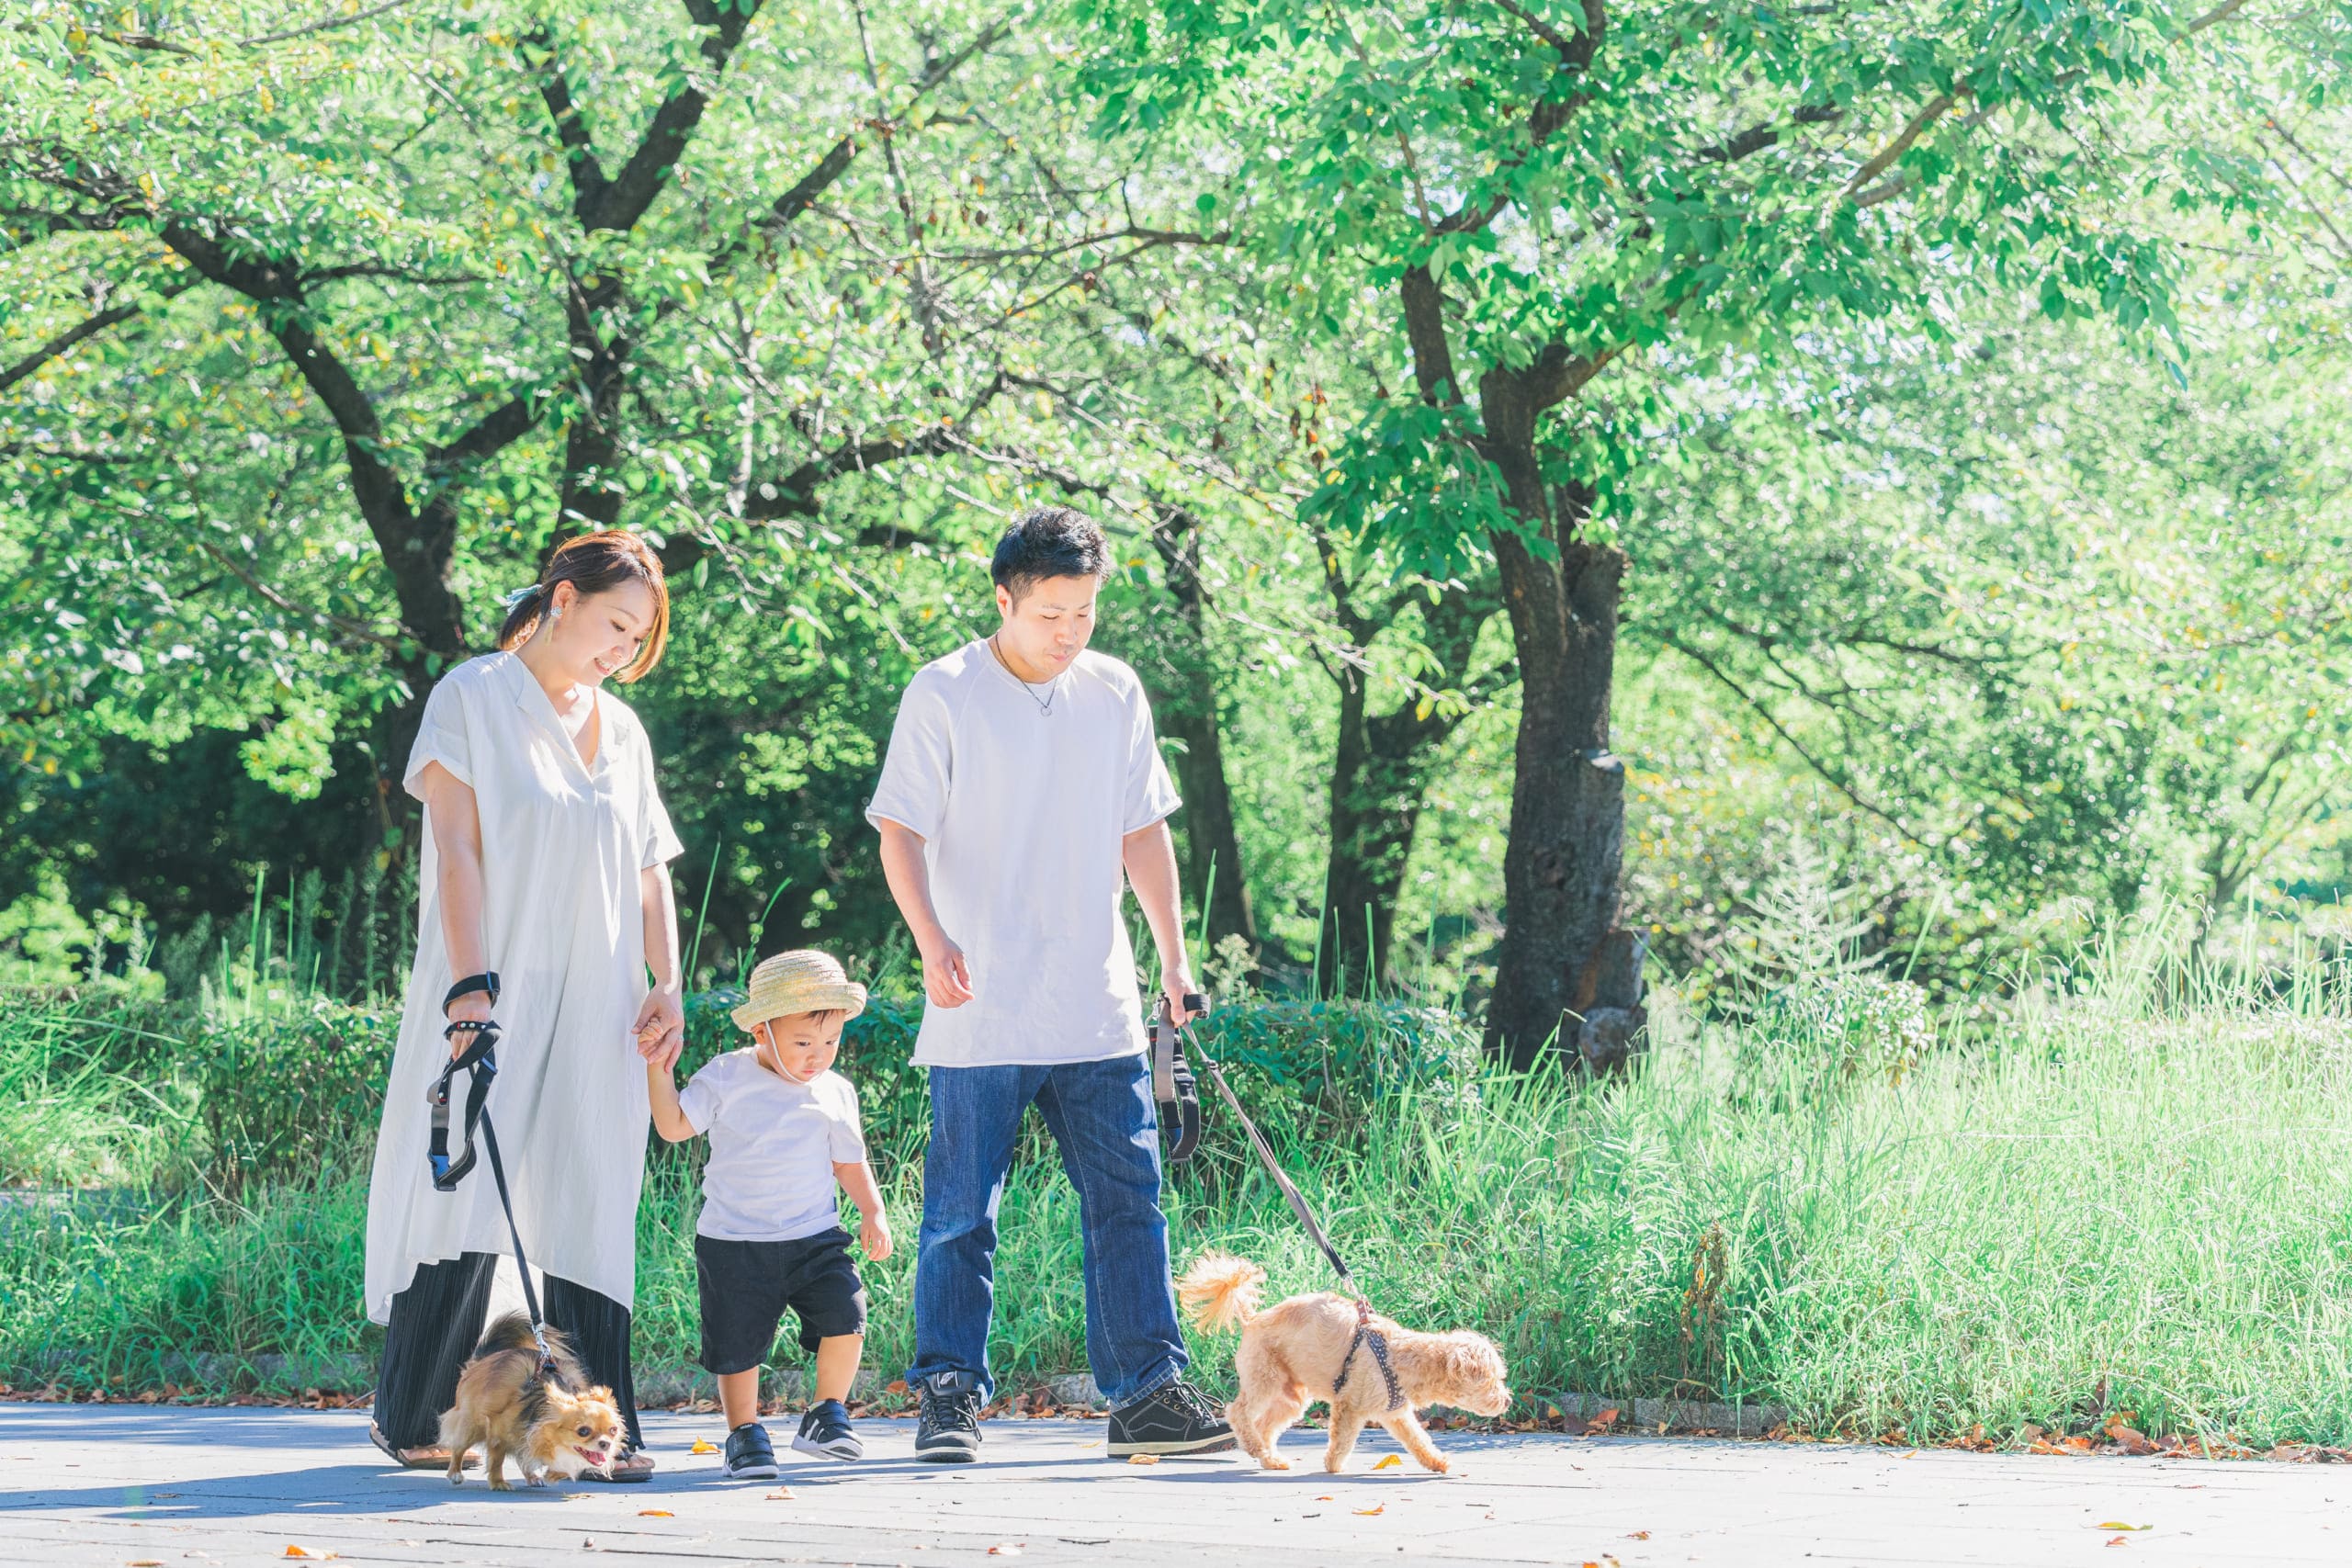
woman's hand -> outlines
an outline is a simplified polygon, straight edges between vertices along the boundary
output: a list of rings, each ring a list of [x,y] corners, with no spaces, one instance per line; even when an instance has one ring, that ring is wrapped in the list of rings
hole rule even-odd
[[[860,1234],[861,1245],[869,1259],[877,1263],[886,1260],[893,1251],[893,1242],[887,1216],[883,1212],[877,1211],[863,1217]]]
[[[666,1073],[673,1069],[683,1049],[683,1011],[680,993],[675,987],[664,987],[651,989],[640,1010],[634,1026],[638,1052],[647,1062]]]
[[[446,1016],[449,1022],[460,1021],[489,1022],[492,1016],[492,999],[487,993],[477,991],[458,998],[447,1008]],[[459,1031],[448,1036],[449,1052],[453,1059],[470,1047],[478,1036],[476,1032]]]

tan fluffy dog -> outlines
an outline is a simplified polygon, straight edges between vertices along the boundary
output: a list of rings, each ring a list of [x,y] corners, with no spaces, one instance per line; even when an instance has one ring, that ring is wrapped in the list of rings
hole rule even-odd
[[[1415,1416],[1423,1405],[1444,1404],[1491,1416],[1504,1413],[1511,1400],[1501,1354],[1487,1338],[1469,1331],[1432,1334],[1410,1331],[1374,1313],[1370,1325],[1384,1337],[1406,1404],[1387,1411],[1387,1386],[1368,1345],[1357,1348],[1343,1390],[1333,1392],[1359,1325],[1356,1304],[1346,1297],[1326,1292],[1292,1297],[1261,1313],[1256,1309],[1264,1270],[1238,1258],[1210,1254],[1196,1260],[1179,1283],[1179,1296],[1196,1323],[1213,1328],[1242,1327],[1236,1364],[1239,1390],[1226,1416],[1240,1446],[1270,1471],[1291,1468],[1275,1451],[1279,1437],[1317,1399],[1331,1404],[1326,1471],[1340,1472],[1363,1425],[1376,1421],[1396,1438],[1425,1468],[1443,1473],[1449,1467]]]
[[[503,1461],[514,1458],[527,1484],[541,1487],[550,1474],[568,1479],[591,1471],[604,1472],[626,1452],[626,1424],[608,1387],[589,1386],[565,1339],[557,1330],[545,1332],[554,1368],[543,1372],[528,1317],[520,1312],[507,1314],[490,1326],[459,1376],[456,1405],[441,1417],[439,1438],[451,1455],[447,1475],[452,1484],[463,1484],[462,1468],[468,1450],[478,1442],[485,1448],[485,1472],[492,1489],[509,1490],[503,1476]]]

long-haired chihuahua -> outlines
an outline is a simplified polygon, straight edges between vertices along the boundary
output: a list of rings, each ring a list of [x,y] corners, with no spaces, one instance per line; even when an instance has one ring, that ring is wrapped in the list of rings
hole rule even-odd
[[[627,1452],[627,1427],[610,1388],[589,1385],[567,1341],[557,1330],[546,1330],[549,1365],[544,1367],[528,1316],[516,1311],[491,1324],[459,1376],[456,1405],[440,1418],[440,1443],[450,1451],[449,1481],[461,1485],[466,1454],[477,1442],[485,1448],[485,1473],[492,1490],[507,1490],[503,1461],[514,1457],[528,1485],[543,1486],[549,1475],[569,1479],[588,1472],[605,1472]]]

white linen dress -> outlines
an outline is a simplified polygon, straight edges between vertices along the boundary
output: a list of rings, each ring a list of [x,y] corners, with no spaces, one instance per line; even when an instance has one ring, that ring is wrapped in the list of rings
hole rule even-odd
[[[682,852],[659,795],[644,728],[621,700],[599,690],[599,750],[585,765],[545,692],[519,657],[502,651],[472,660],[447,672],[430,694],[404,780],[417,795],[425,765],[436,761],[474,791],[480,820],[484,877],[484,958],[503,986],[496,1005],[498,1076],[487,1100],[532,1269],[591,1289],[627,1308],[633,1307],[636,1222],[649,1122],[648,1085],[631,1031],[647,992],[639,873]],[[510,1255],[512,1247],[485,1153],[454,1193],[435,1190],[429,1174],[427,1089],[449,1056],[441,1001],[453,982],[438,909],[436,850],[428,822],[422,847],[418,943],[374,1160],[368,1213],[365,1295],[368,1317],[381,1324],[420,1265],[478,1252]],[[450,1154],[460,1153],[463,1078],[452,1087]]]

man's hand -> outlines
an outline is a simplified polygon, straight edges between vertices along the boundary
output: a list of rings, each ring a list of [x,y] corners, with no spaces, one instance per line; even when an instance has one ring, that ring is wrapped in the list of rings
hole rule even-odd
[[[485,1022],[492,1020],[492,1009],[490,996],[486,992],[475,991],[458,998],[445,1010],[448,1022],[461,1021]],[[452,1060],[472,1046],[478,1036],[477,1032],[460,1031],[449,1035],[447,1041]]]
[[[683,1049],[683,1011],[679,992],[668,987],[658,987],[650,992],[634,1024],[637,1049],[643,1059],[665,1073],[673,1069]]]
[[[878,1211],[865,1216],[862,1222],[860,1235],[861,1245],[869,1259],[877,1263],[886,1260],[893,1251],[893,1241],[886,1213]]]
[[[926,994],[932,1005],[951,1010],[973,999],[975,994],[965,955],[959,946],[942,933],[932,942],[920,949]]]
[[[1180,1027],[1203,1014],[1186,1008],[1186,997],[1199,995],[1197,985],[1187,969],[1181,967],[1163,973],[1163,992],[1174,1025]]]

